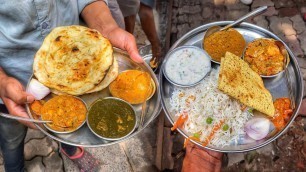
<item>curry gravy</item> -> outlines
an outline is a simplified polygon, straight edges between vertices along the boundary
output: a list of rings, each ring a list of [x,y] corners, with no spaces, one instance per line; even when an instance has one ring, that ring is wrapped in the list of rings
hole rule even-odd
[[[206,41],[203,41],[203,46],[204,48],[214,61],[220,62],[222,57],[224,57],[227,51],[232,53],[240,57],[242,56],[246,43],[243,37],[239,32],[234,29],[226,29],[228,30],[220,31],[216,32],[211,35],[204,40]]]
[[[130,133],[133,129],[136,123],[135,113],[131,106],[125,102],[117,99],[99,99],[92,105],[89,111],[88,116],[88,123],[91,129],[98,135],[102,137],[109,138],[120,138]]]

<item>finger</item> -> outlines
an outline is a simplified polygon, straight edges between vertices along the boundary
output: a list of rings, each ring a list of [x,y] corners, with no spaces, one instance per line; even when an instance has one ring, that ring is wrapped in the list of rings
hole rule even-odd
[[[11,115],[18,116],[26,118],[29,118],[28,113],[27,115],[26,109],[22,106],[17,104],[13,101],[7,98],[4,98],[3,101],[5,104],[8,110]],[[33,123],[19,120],[17,120],[21,123],[33,129],[37,129],[37,128]]]
[[[34,123],[26,121],[19,120],[17,121],[28,127],[32,129],[38,129]]]
[[[134,50],[130,52],[128,50],[128,52],[131,57],[132,60],[138,63],[143,63],[144,61],[140,55],[139,54],[137,49],[136,51]]]
[[[143,63],[144,61],[140,55],[137,48],[135,39],[132,35],[128,35],[130,36],[127,36],[126,43],[125,41],[126,48],[125,48],[130,56],[132,60],[138,63]]]
[[[15,103],[20,105],[23,104],[27,103],[31,103],[35,100],[34,96],[22,90],[17,90],[19,91],[13,91],[9,94],[8,98],[15,102]]]

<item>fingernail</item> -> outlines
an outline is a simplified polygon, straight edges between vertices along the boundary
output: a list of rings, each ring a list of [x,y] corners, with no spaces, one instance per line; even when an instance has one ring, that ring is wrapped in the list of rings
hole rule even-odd
[[[138,56],[137,54],[136,59],[138,63],[143,63],[144,61],[144,60],[139,54]]]
[[[27,102],[25,103],[31,103],[35,100],[33,96],[27,96],[26,100],[27,98]]]

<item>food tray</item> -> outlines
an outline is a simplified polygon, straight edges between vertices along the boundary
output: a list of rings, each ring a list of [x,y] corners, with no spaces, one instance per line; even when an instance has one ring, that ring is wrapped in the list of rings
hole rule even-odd
[[[100,138],[96,136],[91,132],[86,123],[82,127],[76,131],[68,134],[59,134],[49,131],[44,125],[40,124],[35,124],[38,128],[40,130],[45,134],[50,137],[60,142],[65,143],[70,145],[88,147],[95,147],[106,146],[118,143],[128,139],[134,136],[139,133],[159,114],[161,110],[160,97],[159,89],[157,89],[154,94],[151,99],[147,101],[147,112],[145,116],[144,123],[142,127],[137,127],[132,134],[122,139],[114,141],[108,141]],[[138,64],[131,60],[127,54],[127,53],[119,49],[114,48],[114,55],[118,61],[119,67],[119,73],[125,70],[132,69],[137,69],[145,71],[149,73],[154,81],[156,88],[159,86],[158,81],[154,73],[151,69],[146,63]],[[109,91],[108,87],[101,91],[92,93],[79,96],[87,105],[89,107],[93,102],[99,98],[110,97],[111,95]],[[141,107],[142,103],[137,105],[133,105],[134,109],[135,109],[137,118],[139,118],[141,114]],[[33,116],[28,105],[25,105],[30,118],[38,118]]]
[[[216,151],[221,152],[244,152],[254,150],[264,146],[268,144],[276,139],[285,132],[298,114],[298,111],[301,104],[303,93],[303,82],[301,73],[298,64],[294,55],[286,44],[286,48],[290,56],[290,62],[285,72],[273,78],[263,78],[264,83],[266,88],[269,90],[273,98],[273,102],[276,98],[283,97],[290,97],[292,105],[294,109],[293,114],[290,119],[290,120],[282,130],[259,141],[254,142],[249,144],[239,145],[233,145],[221,147],[217,147],[207,146],[205,148]],[[224,26],[234,21],[221,21],[219,22],[215,22],[203,25],[190,31],[178,40],[173,44],[169,51],[180,46],[187,45],[191,45],[201,47],[202,41],[206,30],[210,27],[219,25],[220,26]],[[177,117],[175,116],[176,112],[170,110],[170,99],[173,91],[176,86],[170,83],[165,77],[161,70],[159,77],[160,89],[162,105],[166,115],[169,120],[172,124],[176,121]],[[276,35],[267,30],[252,24],[248,23],[242,23],[234,28],[243,35],[247,43],[257,38],[272,38],[280,40]],[[189,137],[183,129],[177,129],[183,136],[187,138]],[[193,142],[202,147],[203,147],[200,143],[190,140]],[[212,67],[218,66],[218,64],[212,63]]]

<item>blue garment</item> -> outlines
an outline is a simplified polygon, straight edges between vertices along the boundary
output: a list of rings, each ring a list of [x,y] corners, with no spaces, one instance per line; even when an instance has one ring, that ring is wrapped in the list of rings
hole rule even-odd
[[[0,0],[0,65],[8,75],[15,77],[25,86],[32,73],[33,58],[46,36],[50,33],[53,28],[58,26],[75,25],[79,25],[79,16],[85,6],[97,0],[21,0]]]
[[[24,149],[24,139],[26,135],[27,128],[23,125],[18,122],[18,121],[6,118],[1,117],[0,120],[0,144],[3,156],[5,171],[10,172],[17,172],[24,171],[24,155],[23,157]],[[3,104],[0,104],[0,111],[5,113],[9,113],[8,112],[6,108]]]
[[[79,16],[85,6],[97,0],[0,0],[0,65],[8,75],[17,79],[25,86],[32,74],[32,67],[34,55],[41,45],[45,37],[50,33],[52,29],[58,26],[74,25],[78,25],[80,22]],[[3,155],[5,166],[5,170],[9,172],[15,172],[24,171],[24,159],[23,155],[24,149],[24,140],[26,133],[26,127],[15,120],[12,120],[0,117],[0,143]],[[4,105],[0,104],[0,111],[8,113]],[[70,146],[71,150],[75,149]]]
[[[153,9],[154,9],[155,5],[155,0],[140,0],[141,3],[150,7]]]

